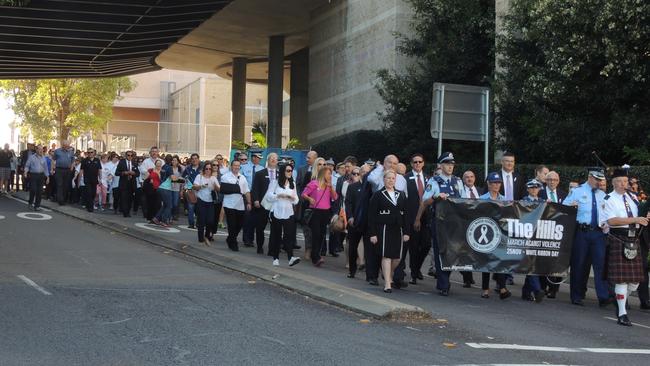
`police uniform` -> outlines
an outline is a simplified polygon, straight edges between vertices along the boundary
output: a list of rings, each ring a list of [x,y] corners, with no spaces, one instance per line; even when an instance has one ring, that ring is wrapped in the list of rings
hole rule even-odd
[[[543,300],[544,295],[544,291],[542,291],[540,277],[536,275],[526,275],[525,282],[522,288],[522,294],[521,296],[523,300],[539,302]],[[535,188],[542,189],[543,185],[541,182],[536,179],[532,179],[526,183],[526,189]],[[531,202],[546,202],[538,196],[534,197],[527,195],[520,201]]]
[[[586,290],[589,273],[588,264],[589,258],[593,267],[595,288],[600,304],[605,306],[609,301],[609,286],[603,277],[605,262],[605,236],[599,226],[599,219],[602,215],[602,210],[605,193],[597,188],[592,186],[585,182],[570,193],[565,199],[563,204],[568,206],[577,205],[577,228],[573,244],[570,263],[571,268],[570,275],[570,295],[572,303],[578,305],[583,305],[583,301]],[[588,175],[597,180],[605,180],[603,168],[588,168]]]
[[[426,189],[421,200],[425,201],[431,198],[438,198],[442,193],[446,194],[451,198],[460,198],[462,190],[462,180],[455,176],[446,176],[441,174],[430,178],[427,182]],[[441,295],[447,296],[450,288],[449,276],[451,272],[442,270],[440,254],[436,234],[435,223],[435,204],[431,206],[431,220],[430,227],[432,240],[433,256],[435,265],[437,281],[436,287]],[[453,153],[445,152],[438,159],[438,164],[447,163],[455,163]]]
[[[262,158],[261,150],[250,150],[251,156],[246,164],[242,164],[240,168],[240,174],[244,176],[249,187],[253,187],[253,179],[256,173],[264,169],[262,165],[252,163],[252,157],[255,156]],[[250,211],[246,211],[244,215],[243,230],[243,237],[244,245],[248,247],[253,247],[256,224],[256,216],[252,210]]]
[[[631,322],[627,319],[626,302],[629,293],[636,290],[640,282],[644,281],[643,265],[642,261],[647,259],[641,257],[638,235],[640,231],[639,224],[609,226],[609,232],[606,239],[607,245],[606,277],[609,282],[615,284],[618,324],[631,326]],[[607,225],[609,220],[615,218],[638,218],[638,202],[635,196],[626,191],[620,193],[615,190],[604,197],[603,208],[603,213],[600,219],[600,225]],[[618,168],[613,174],[612,178],[627,177],[627,171]]]

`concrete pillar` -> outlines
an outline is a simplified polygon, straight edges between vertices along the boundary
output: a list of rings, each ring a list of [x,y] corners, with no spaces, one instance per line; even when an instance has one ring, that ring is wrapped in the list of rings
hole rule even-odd
[[[231,109],[232,117],[231,132],[232,140],[244,141],[245,137],[245,117],[246,95],[246,83],[247,77],[246,73],[247,65],[247,58],[238,57],[233,59],[232,76],[232,100]]]
[[[298,139],[302,144],[307,144],[307,137],[309,125],[308,116],[308,98],[309,64],[309,49],[305,48],[291,55],[290,96],[290,137]]]
[[[268,101],[268,118],[267,141],[268,147],[275,148],[281,147],[282,137],[283,88],[284,56],[284,46],[285,36],[271,36],[269,43]]]

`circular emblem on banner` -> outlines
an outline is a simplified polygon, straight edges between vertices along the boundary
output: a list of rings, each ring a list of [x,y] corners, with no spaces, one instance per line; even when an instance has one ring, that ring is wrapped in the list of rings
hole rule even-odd
[[[467,230],[466,235],[467,242],[472,248],[474,250],[481,253],[489,253],[495,250],[500,243],[502,234],[499,225],[491,218],[482,217],[472,221]]]

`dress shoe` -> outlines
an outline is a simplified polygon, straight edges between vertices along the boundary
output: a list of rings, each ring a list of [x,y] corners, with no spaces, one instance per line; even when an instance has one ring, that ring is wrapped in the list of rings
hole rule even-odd
[[[244,242],[244,247],[254,247],[254,244],[251,242]]]
[[[555,291],[551,291],[547,293],[547,298],[551,299],[555,299],[556,297],[556,293]]]
[[[584,302],[581,300],[572,300],[572,304],[575,305],[580,306],[584,306]]]
[[[650,301],[645,301],[647,302],[642,302],[640,305],[640,309],[645,310],[650,310]]]
[[[535,300],[535,297],[531,294],[522,294],[521,296],[522,300],[527,301],[531,301],[531,302]]]
[[[436,274],[434,269],[433,268],[429,268],[428,273],[429,276],[435,276]]]
[[[347,278],[355,278],[355,273],[349,273],[347,276]]]
[[[263,247],[258,247],[257,250],[257,254],[264,254],[264,252]]]
[[[410,284],[415,285],[417,284],[417,280],[416,278],[412,278],[409,282]]]
[[[359,264],[358,271],[361,271],[359,272],[364,271],[365,271],[366,266],[364,265],[366,264],[361,264],[360,266]]]
[[[599,299],[599,307],[604,308],[606,307],[614,301],[614,299],[610,298],[602,300]]]
[[[633,325],[625,313],[624,315],[620,316],[618,316],[617,324],[625,326],[631,326]]]
[[[424,279],[423,274],[419,271],[417,272],[415,277],[419,280],[423,280]]]
[[[511,296],[511,292],[507,290],[504,292],[500,292],[499,294],[499,298],[502,300],[504,300],[510,297]]]
[[[302,247],[298,245],[294,245],[293,249],[295,250],[302,249]]]
[[[382,290],[386,293],[392,293],[392,289],[389,288],[387,289]]]
[[[229,246],[229,248],[231,251],[238,252],[239,250],[238,246]]]
[[[465,288],[471,288],[472,285],[471,282],[465,282],[462,287]]]
[[[331,258],[332,257],[336,257],[334,258],[339,257],[339,254],[335,253],[334,253],[330,253]]]
[[[368,282],[369,284],[374,286],[378,286],[378,280],[376,279],[370,279]]]
[[[397,281],[392,283],[392,287],[396,288],[397,289],[407,288],[408,287],[408,283],[404,281]]]
[[[444,290],[439,290],[439,295],[442,296],[449,296],[449,290],[447,289],[442,289]]]

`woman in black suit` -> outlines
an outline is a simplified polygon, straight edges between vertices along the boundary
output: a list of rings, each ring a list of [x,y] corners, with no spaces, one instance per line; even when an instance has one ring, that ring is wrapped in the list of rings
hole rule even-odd
[[[368,231],[372,244],[379,245],[382,255],[381,265],[385,281],[384,292],[388,293],[392,292],[392,280],[393,274],[400,262],[402,252],[404,243],[409,240],[409,226],[407,222],[406,211],[406,197],[405,193],[394,189],[397,174],[391,170],[387,170],[384,174],[384,188],[374,193],[370,201],[368,213]]]

